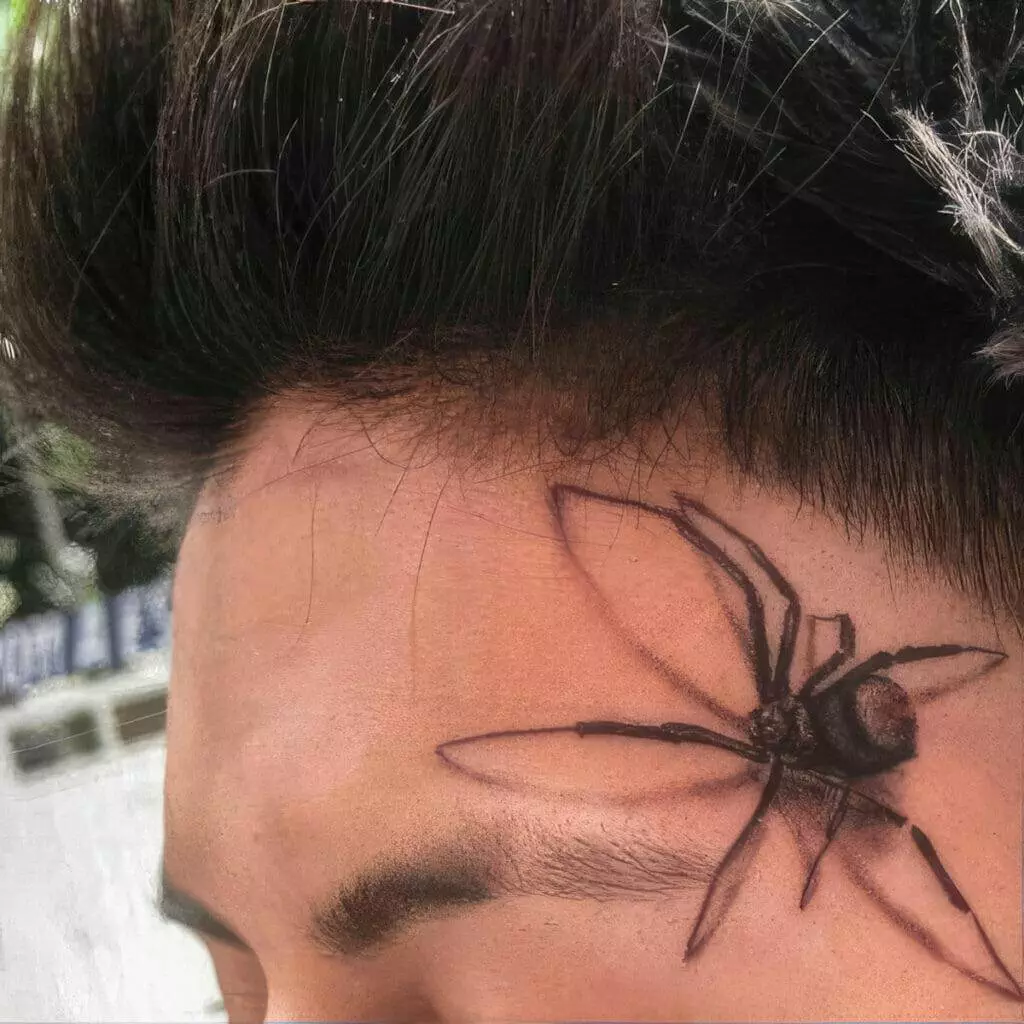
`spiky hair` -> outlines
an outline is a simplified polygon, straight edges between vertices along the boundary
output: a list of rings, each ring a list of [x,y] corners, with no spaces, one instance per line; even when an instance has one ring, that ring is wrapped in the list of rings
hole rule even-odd
[[[698,0],[677,5],[709,28],[704,44],[693,52],[691,84],[721,125],[763,156],[756,173],[768,173],[790,196],[816,205],[859,237],[938,281],[961,290],[989,314],[995,332],[979,348],[1000,378],[1024,375],[1024,153],[1020,147],[1024,116],[1024,11],[1017,0],[854,0]],[[678,42],[666,33],[669,49],[691,50],[684,34]]]
[[[200,480],[236,461],[251,417],[268,393],[293,389],[351,404],[404,396],[422,412],[422,383],[439,375],[509,421],[511,398],[552,412],[548,431],[581,443],[624,436],[700,393],[720,420],[723,446],[745,472],[795,491],[856,527],[872,525],[907,559],[940,567],[954,583],[1024,610],[1024,277],[1022,273],[1022,3],[1009,0],[430,0],[89,0],[73,8],[34,4],[11,41],[0,122],[0,330],[12,353],[3,378],[9,395],[94,442],[97,488],[181,524]],[[533,405],[522,396],[540,385],[559,400]]]

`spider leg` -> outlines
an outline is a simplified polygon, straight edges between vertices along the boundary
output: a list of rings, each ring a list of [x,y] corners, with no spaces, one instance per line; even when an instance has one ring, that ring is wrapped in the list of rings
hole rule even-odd
[[[814,618],[823,621],[839,621],[839,649],[823,662],[806,678],[799,691],[799,696],[804,697],[809,696],[817,685],[825,679],[837,668],[844,663],[853,655],[855,648],[855,630],[852,620],[848,614],[842,613],[833,616],[814,616]]]
[[[849,786],[849,779],[829,772],[820,768],[790,767],[791,775],[811,777],[831,788],[843,790],[854,800],[863,802],[859,808],[897,827],[901,827],[906,824],[908,819],[897,811],[881,801]]]
[[[1018,998],[1024,999],[1024,989],[1011,973],[996,951],[993,943],[976,915],[940,860],[934,846],[924,832],[915,825],[911,825],[910,833],[915,845],[931,871],[938,880],[951,904],[958,910],[968,915],[992,961],[1009,981]],[[908,819],[884,803],[857,790],[848,787],[846,780],[823,771],[802,768],[790,770],[798,774],[805,774],[830,784],[843,786],[846,797],[866,802],[870,811],[883,820],[897,828],[901,828],[908,823]],[[845,817],[847,807],[842,811]],[[835,832],[840,827],[836,823]]]
[[[757,763],[767,763],[770,757],[761,749],[751,744],[700,726],[686,723],[668,722],[658,725],[649,725],[597,720],[577,722],[573,727],[561,727],[576,731],[579,736],[594,735],[617,735],[676,743],[695,743],[713,746],[730,751]]]
[[[836,835],[845,817],[849,805],[850,793],[849,788],[844,788],[839,803],[830,816],[826,830],[826,838],[815,859],[809,871],[800,899],[800,908],[805,910],[813,894],[813,887],[821,861]]]
[[[933,844],[924,832],[915,825],[911,825],[911,835],[916,846],[931,870],[940,883],[949,901],[957,910],[969,915],[987,951],[1004,976],[1008,979],[1018,998],[1024,999],[1024,989],[1008,968],[996,951],[993,943],[983,927],[979,919],[939,858]]]
[[[777,794],[783,777],[784,765],[779,759],[772,759],[769,777],[753,814],[717,867],[686,945],[685,956],[689,958],[697,954],[710,938],[721,922],[743,878],[749,858],[741,856],[752,849],[750,841],[759,831],[766,814]]]
[[[575,725],[540,727],[529,729],[503,730],[457,738],[440,744],[435,749],[435,754],[444,761],[452,763],[444,749],[483,740],[556,733],[574,732],[581,737],[589,735],[614,735],[653,740],[677,744],[686,743],[696,743],[715,747],[729,751],[755,763],[768,763],[770,756],[761,749],[751,744],[697,725],[672,722],[655,725],[600,720],[578,721]]]
[[[714,561],[741,589],[746,599],[759,701],[763,704],[778,699],[788,693],[790,669],[794,653],[800,617],[800,604],[796,591],[755,542],[729,525],[703,505],[677,492],[672,493],[680,508],[675,520],[678,531],[692,544]],[[691,509],[708,519],[742,543],[754,561],[765,573],[787,602],[774,672],[771,665],[764,605],[756,586],[735,560],[698,528],[688,514]]]
[[[831,686],[841,681],[858,681],[866,678],[876,672],[881,671],[896,665],[931,659],[949,657],[965,653],[975,653],[990,654],[1003,660],[1007,657],[1006,652],[972,646],[948,644],[924,646],[906,646],[894,652],[881,651],[877,652],[855,666],[842,676],[832,682]]]
[[[590,578],[590,573],[571,543],[567,512],[571,498],[595,502],[623,510],[632,509],[638,514],[656,517],[664,521],[666,529],[678,529],[679,516],[676,509],[599,493],[573,484],[557,483],[550,486],[548,494],[549,507],[565,542],[568,555],[585,577]],[[641,656],[672,685],[698,702],[722,722],[740,730],[746,730],[747,716],[736,713],[696,685],[695,681],[682,674],[655,649],[648,646],[639,636],[634,634],[630,638]],[[750,638],[741,628],[735,632],[739,648],[757,679],[758,668],[753,659]],[[734,618],[726,606],[725,611],[731,622]],[[596,587],[595,580],[590,583]]]

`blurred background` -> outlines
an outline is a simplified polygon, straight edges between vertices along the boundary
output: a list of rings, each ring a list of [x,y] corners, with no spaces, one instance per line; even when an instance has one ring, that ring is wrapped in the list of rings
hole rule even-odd
[[[0,407],[0,1021],[226,1021],[211,965],[200,942],[178,926],[162,921],[154,907],[162,842],[162,786],[167,681],[170,673],[171,590],[174,550],[133,517],[111,520],[74,486],[89,471],[90,447],[61,427],[37,419],[8,403]],[[0,55],[9,31],[32,0],[0,0]],[[0,356],[11,356],[10,342],[0,336]]]

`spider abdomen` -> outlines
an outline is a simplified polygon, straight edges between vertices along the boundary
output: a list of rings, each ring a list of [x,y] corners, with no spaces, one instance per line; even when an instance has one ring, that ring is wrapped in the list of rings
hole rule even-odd
[[[905,690],[890,678],[880,675],[871,675],[865,678],[842,681],[807,699],[806,703],[822,753],[849,775],[868,775],[888,770],[916,754],[917,723],[911,702]]]

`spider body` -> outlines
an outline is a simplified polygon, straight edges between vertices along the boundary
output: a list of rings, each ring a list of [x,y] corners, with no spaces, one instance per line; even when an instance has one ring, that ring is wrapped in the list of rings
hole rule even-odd
[[[750,713],[748,731],[753,745],[770,755],[777,755],[786,763],[796,765],[813,765],[820,746],[819,730],[815,728],[810,709],[802,699],[788,694],[781,698],[757,707]]]
[[[809,717],[812,723],[822,761],[852,778],[871,775],[890,770],[916,755],[917,721],[908,694],[898,683],[882,675],[871,675],[863,679],[840,681],[807,701]]]
[[[866,776],[889,770],[916,755],[917,722],[908,695],[895,681],[880,675],[871,675],[861,679],[844,680],[814,696],[787,695],[754,708],[749,717],[748,732],[755,747],[791,766],[811,768],[824,766],[849,778]]]

